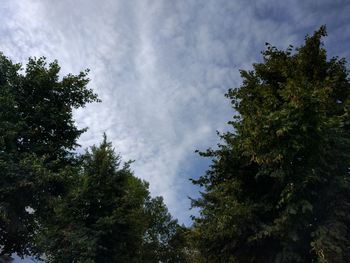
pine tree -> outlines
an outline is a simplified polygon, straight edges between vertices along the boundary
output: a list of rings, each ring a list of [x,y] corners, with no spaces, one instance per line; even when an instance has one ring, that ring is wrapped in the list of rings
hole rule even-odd
[[[134,262],[140,252],[142,234],[145,228],[142,220],[144,216],[143,203],[148,194],[147,186],[140,180],[133,176],[127,163],[121,167],[120,157],[116,155],[110,143],[106,142],[106,136],[99,147],[94,146],[82,156],[82,163],[79,168],[75,167],[71,188],[67,195],[58,198],[53,202],[54,214],[45,223],[41,235],[41,246],[48,259],[47,262]]]
[[[151,198],[148,189],[148,183],[135,177],[130,169],[130,162],[122,164],[119,155],[116,155],[111,143],[107,142],[106,135],[98,147],[94,146],[82,156],[82,162],[80,166],[69,167],[62,176],[72,183],[67,194],[56,198],[52,201],[53,213],[43,223],[38,241],[46,258],[45,262],[58,263],[83,262],[121,262],[146,262],[150,263],[167,262],[182,262],[182,244],[174,244],[175,239],[181,234],[176,220],[174,220],[168,211],[161,197]]]

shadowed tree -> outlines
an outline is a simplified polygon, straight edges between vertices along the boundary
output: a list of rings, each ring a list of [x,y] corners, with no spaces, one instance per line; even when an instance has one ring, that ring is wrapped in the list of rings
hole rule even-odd
[[[82,158],[82,166],[76,170],[72,182],[71,189],[66,196],[57,198],[51,206],[55,207],[53,216],[44,224],[41,243],[49,262],[135,262],[139,255],[142,242],[142,234],[145,228],[145,222],[141,219],[145,217],[143,206],[145,198],[149,195],[146,184],[132,175],[127,162],[122,168],[118,157],[114,152],[110,144],[105,139],[99,147],[93,146]]]
[[[65,171],[67,179],[70,173],[73,173],[70,190],[67,195],[54,199],[52,205],[54,212],[44,223],[39,239],[42,251],[46,256],[46,261],[54,263],[87,262],[183,262],[181,256],[184,255],[181,244],[177,244],[175,240],[181,234],[176,220],[172,219],[161,197],[151,198],[148,189],[148,184],[135,177],[129,167],[129,162],[121,166],[120,157],[114,153],[111,143],[107,142],[106,135],[103,141],[98,147],[94,146],[82,156],[82,164]]]
[[[243,85],[239,88],[229,90],[227,94],[237,114],[230,123],[235,131],[220,135],[223,142],[217,150],[208,150],[201,155],[213,158],[213,162],[208,173],[193,182],[204,187],[205,191],[193,204],[201,209],[200,214],[195,220],[195,233],[200,251],[211,262],[323,262],[339,263],[348,261],[350,257],[350,176],[349,172],[350,142],[349,110],[350,102],[350,85],[345,60],[337,58],[328,59],[321,40],[326,34],[326,30],[323,26],[311,36],[307,36],[303,45],[294,50],[292,46],[284,51],[269,45],[263,53],[263,62],[254,64],[251,71],[241,70]]]
[[[186,233],[187,229],[183,226],[179,226],[177,220],[174,220],[163,202],[163,198],[161,197],[150,198],[146,203],[146,212],[148,220],[148,225],[143,239],[142,254],[142,262],[147,263],[156,263],[161,262],[168,263],[189,262],[188,257],[185,250],[187,246],[186,241]]]
[[[62,191],[61,179],[55,173],[68,164],[74,164],[75,160],[71,152],[77,145],[76,140],[84,130],[76,128],[72,115],[72,109],[86,106],[84,104],[98,100],[92,91],[86,87],[88,80],[86,71],[76,75],[67,75],[60,79],[59,74],[60,68],[56,61],[47,65],[44,58],[29,60],[23,72],[20,64],[14,64],[7,58],[0,53],[0,254],[8,254],[16,252],[20,255],[28,254],[33,245],[32,240],[36,225],[34,217],[46,210],[47,197]]]

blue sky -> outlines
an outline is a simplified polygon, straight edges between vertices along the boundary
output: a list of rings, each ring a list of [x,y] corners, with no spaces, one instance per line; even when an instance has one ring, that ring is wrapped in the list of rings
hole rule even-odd
[[[2,0],[0,8],[0,50],[15,61],[23,62],[30,56],[46,56],[49,60],[58,59],[64,74],[90,68],[90,85],[99,95],[103,103],[90,105],[75,112],[76,123],[81,127],[89,127],[89,131],[81,137],[80,142],[84,148],[100,141],[104,131],[124,158],[136,160],[133,166],[136,175],[150,182],[150,189],[153,195],[163,195],[172,214],[183,223],[190,224],[190,203],[187,196],[197,196],[198,190],[187,180],[202,175],[208,166],[208,160],[201,159],[193,152],[197,149],[203,150],[218,143],[216,131],[225,131],[230,128],[226,125],[233,113],[224,94],[228,88],[236,87],[240,85],[239,69],[249,69],[252,63],[262,60],[260,53],[267,42],[285,49],[289,44],[300,45],[306,34],[310,34],[322,24],[327,24],[329,35],[325,42],[330,55],[350,58],[350,1],[332,0],[269,1],[265,0],[192,0],[183,1],[149,0],[64,0],[56,1],[34,0]]]

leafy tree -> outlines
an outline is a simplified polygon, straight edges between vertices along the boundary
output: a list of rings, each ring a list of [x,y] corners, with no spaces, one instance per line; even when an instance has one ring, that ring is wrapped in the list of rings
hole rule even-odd
[[[46,202],[48,195],[57,194],[63,190],[61,180],[55,173],[65,166],[74,163],[75,159],[71,152],[77,145],[77,139],[84,130],[76,128],[72,115],[72,109],[82,107],[87,103],[97,100],[96,95],[86,87],[88,80],[86,71],[76,75],[70,75],[59,78],[60,67],[56,61],[47,66],[45,58],[29,59],[24,72],[19,64],[15,64],[0,53],[0,254],[9,254],[15,252],[21,255],[28,254],[33,244],[32,240],[34,231],[37,225],[35,217],[46,210]]]
[[[214,158],[209,171],[193,183],[205,187],[205,192],[193,204],[201,208],[200,216],[195,219],[195,235],[200,251],[211,262],[267,262],[347,262],[350,257],[350,176],[349,172],[350,142],[349,110],[350,104],[350,84],[345,60],[335,57],[328,60],[321,40],[326,34],[326,28],[323,26],[311,36],[307,36],[303,45],[293,51],[292,45],[286,50],[280,50],[268,44],[267,50],[263,52],[263,62],[254,64],[251,71],[241,70],[243,81],[241,88],[228,90],[227,97],[231,100],[233,108],[238,113],[230,123],[235,130],[221,135],[223,142],[216,151],[211,149],[201,155]]]
[[[156,263],[160,262],[169,263],[187,262],[187,258],[185,249],[186,247],[186,235],[185,237],[186,228],[178,225],[177,220],[174,220],[163,202],[163,197],[155,197],[146,201],[146,213],[148,220],[147,229],[143,238],[142,255],[142,262],[147,263]]]

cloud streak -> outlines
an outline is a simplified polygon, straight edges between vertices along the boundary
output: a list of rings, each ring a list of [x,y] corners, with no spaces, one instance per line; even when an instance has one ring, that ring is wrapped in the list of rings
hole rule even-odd
[[[189,203],[187,196],[197,194],[187,178],[200,176],[208,163],[198,160],[193,151],[197,149],[204,149],[217,143],[215,130],[223,131],[229,129],[225,124],[233,115],[228,102],[223,95],[227,89],[240,84],[238,69],[250,67],[258,59],[266,41],[285,49],[290,43],[298,45],[306,34],[310,33],[322,24],[328,24],[330,35],[326,42],[332,54],[336,54],[349,58],[348,46],[350,42],[349,21],[350,4],[346,1],[252,1],[213,1],[150,1],[146,0],[124,1],[103,0],[105,1],[79,0],[75,1],[9,0],[2,4],[0,30],[1,38],[0,49],[16,61],[25,61],[28,56],[47,56],[50,60],[58,59],[64,73],[77,72],[87,67],[91,69],[91,85],[104,102],[91,105],[75,112],[77,124],[82,127],[89,126],[89,131],[81,137],[80,142],[84,148],[99,141],[103,132],[107,134],[124,158],[136,160],[133,166],[136,175],[150,182],[151,192],[155,195],[163,195],[172,213],[182,222],[189,223]]]

